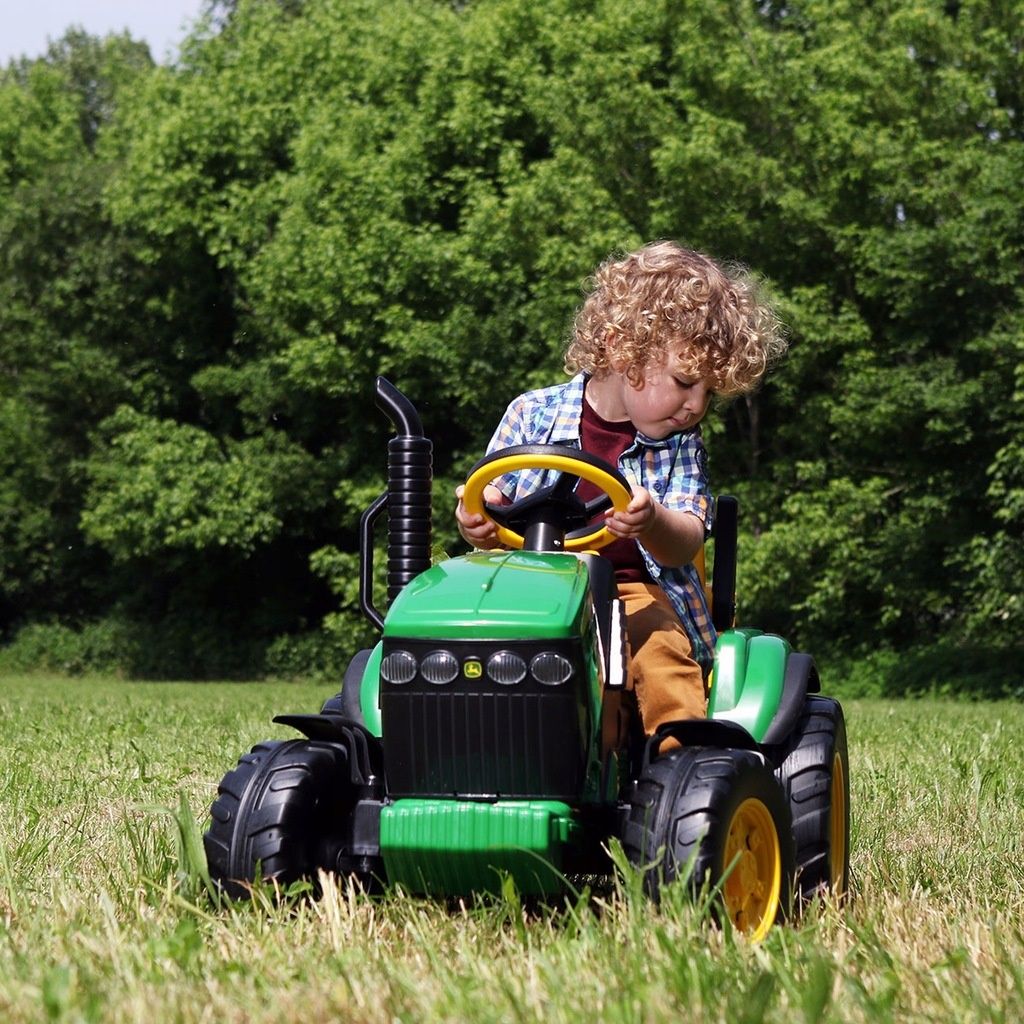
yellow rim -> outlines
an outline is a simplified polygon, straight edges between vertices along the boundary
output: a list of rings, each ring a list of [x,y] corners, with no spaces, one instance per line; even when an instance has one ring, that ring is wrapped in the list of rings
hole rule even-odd
[[[846,821],[847,817],[846,802],[845,769],[841,756],[836,752],[833,759],[831,789],[830,834],[830,878],[832,891],[840,896],[844,894],[845,886],[845,870],[847,843]]]
[[[749,933],[753,941],[760,941],[765,937],[776,919],[780,903],[782,870],[780,845],[774,821],[767,807],[757,798],[748,798],[737,809],[731,821],[724,851],[724,868],[729,872],[723,884],[722,895],[726,911],[733,924],[738,930]]]
[[[632,496],[613,475],[568,456],[552,455],[519,455],[496,459],[472,473],[466,481],[462,499],[466,511],[471,514],[487,515],[483,500],[484,487],[497,477],[525,469],[547,469],[566,472],[584,479],[600,488],[611,497],[613,508],[618,511],[624,511]],[[616,538],[602,525],[585,534],[565,541],[565,550],[577,551],[600,548]],[[498,540],[506,548],[522,548],[523,536],[496,523]]]

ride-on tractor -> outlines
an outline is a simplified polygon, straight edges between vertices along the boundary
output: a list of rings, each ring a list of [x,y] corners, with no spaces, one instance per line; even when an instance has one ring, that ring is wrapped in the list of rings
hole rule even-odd
[[[376,379],[377,402],[399,431],[389,442],[387,487],[361,521],[360,605],[382,634],[379,644],[354,656],[338,693],[316,714],[280,715],[274,721],[296,728],[305,738],[258,743],[220,783],[205,844],[211,876],[231,895],[243,896],[255,880],[316,880],[318,870],[354,877],[370,889],[385,883],[415,893],[450,897],[495,892],[510,877],[521,894],[555,895],[577,877],[611,872],[608,844],[617,837],[653,897],[677,877],[714,893],[719,913],[758,938],[777,918],[821,892],[845,893],[848,881],[849,779],[844,718],[839,702],[821,695],[814,661],[777,636],[733,625],[737,504],[723,496],[717,506],[711,613],[719,631],[707,718],[669,723],[651,737],[608,727],[626,703],[627,643],[612,568],[597,550],[610,536],[599,523],[601,510],[629,503],[630,486],[615,468],[573,448],[545,445],[510,448],[477,462],[465,485],[465,507],[494,518],[505,549],[464,555],[431,565],[431,448],[412,403],[385,379]],[[486,505],[483,488],[494,478],[528,468],[544,469],[547,486],[510,506]],[[380,615],[372,599],[374,523],[387,509],[387,615]],[[600,487],[604,495],[585,504],[573,491],[580,477]]]

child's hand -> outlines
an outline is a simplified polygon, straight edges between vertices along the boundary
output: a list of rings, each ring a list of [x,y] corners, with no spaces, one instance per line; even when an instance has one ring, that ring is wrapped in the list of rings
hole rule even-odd
[[[640,538],[652,528],[657,517],[658,505],[645,488],[633,487],[633,497],[623,512],[612,510],[608,512],[605,524],[610,532],[620,538]]]
[[[455,495],[459,499],[455,513],[460,534],[470,544],[477,549],[490,550],[499,546],[495,523],[479,514],[471,515],[467,512],[462,500],[465,485],[458,485],[455,490]],[[484,502],[495,504],[503,504],[504,498],[500,491],[491,485],[484,487]]]
[[[690,563],[704,543],[704,522],[694,514],[688,511],[669,509],[657,502],[646,489],[634,486],[632,499],[623,512],[610,511],[607,515],[606,525],[611,533],[620,538],[642,539],[643,547],[662,566],[682,566]]]

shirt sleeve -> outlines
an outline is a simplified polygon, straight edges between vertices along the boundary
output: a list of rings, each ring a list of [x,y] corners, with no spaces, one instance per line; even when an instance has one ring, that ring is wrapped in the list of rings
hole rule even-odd
[[[519,396],[508,405],[504,415],[495,430],[487,447],[486,454],[489,455],[496,451],[525,443],[523,439],[525,435],[524,424],[524,396]]]
[[[707,470],[707,453],[699,431],[694,431],[683,438],[672,462],[663,493],[659,496],[662,504],[667,508],[694,514],[703,522],[706,534],[710,532],[713,525],[713,499],[710,489]]]
[[[528,443],[526,439],[526,395],[520,395],[509,404],[487,447],[486,454],[488,455],[503,449]],[[502,493],[505,498],[511,501],[515,498],[518,484],[518,473],[511,473],[496,478],[491,482]]]

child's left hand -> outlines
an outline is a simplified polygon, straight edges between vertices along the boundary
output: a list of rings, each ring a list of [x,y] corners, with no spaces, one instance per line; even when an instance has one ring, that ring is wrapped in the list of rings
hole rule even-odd
[[[610,532],[620,538],[640,538],[652,528],[657,516],[658,504],[644,487],[634,486],[632,498],[624,511],[610,510],[607,514],[605,524]]]
[[[645,549],[662,566],[681,566],[691,562],[704,543],[704,524],[697,516],[688,511],[670,510],[655,500],[647,490],[641,487],[633,487],[633,497],[624,511],[619,512],[612,510],[607,513],[605,525],[615,537],[641,540]]]

